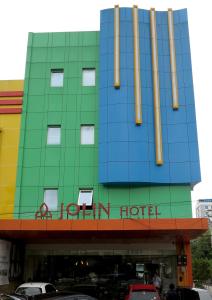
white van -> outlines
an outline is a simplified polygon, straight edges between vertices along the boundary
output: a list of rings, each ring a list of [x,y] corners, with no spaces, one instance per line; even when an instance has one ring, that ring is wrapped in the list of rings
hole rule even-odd
[[[55,287],[51,284],[50,283],[36,282],[30,282],[22,284],[16,289],[15,294],[16,294],[28,296],[32,296],[40,294],[55,292],[57,291]]]
[[[200,300],[212,300],[212,298],[209,293],[208,290],[204,289],[194,288],[192,289],[196,291],[199,293]]]

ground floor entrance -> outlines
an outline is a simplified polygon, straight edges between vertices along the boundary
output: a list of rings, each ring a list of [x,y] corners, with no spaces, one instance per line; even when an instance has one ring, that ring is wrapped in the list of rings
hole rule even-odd
[[[122,220],[5,220],[0,220],[0,238],[11,242],[11,250],[8,259],[6,274],[11,292],[11,285],[30,280],[49,281],[53,282],[61,289],[68,287],[68,289],[78,286],[83,293],[81,284],[88,287],[110,291],[115,288],[118,292],[124,286],[136,280],[146,283],[153,283],[153,276],[157,273],[161,279],[163,289],[167,290],[169,284],[173,283],[179,286],[192,287],[192,267],[190,247],[190,240],[207,230],[208,226],[204,219],[160,219],[138,220],[126,219]]]
[[[61,290],[72,290],[78,287],[82,289],[88,288],[95,288],[111,290],[111,285],[116,292],[120,291],[131,282],[154,283],[154,275],[158,274],[161,279],[161,289],[167,290],[168,286],[171,282],[176,284],[177,278],[177,264],[175,243],[171,241],[156,241],[152,242],[144,239],[141,243],[136,240],[123,239],[114,241],[114,243],[110,240],[105,240],[100,242],[94,241],[79,243],[72,241],[71,243],[49,244],[27,244],[25,250],[24,277],[24,281],[43,281],[52,282]]]

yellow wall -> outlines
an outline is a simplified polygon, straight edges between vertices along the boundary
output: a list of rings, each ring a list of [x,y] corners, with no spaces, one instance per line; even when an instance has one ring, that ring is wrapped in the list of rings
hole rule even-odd
[[[0,114],[0,219],[13,219],[14,203],[15,195],[16,177],[16,173],[18,156],[19,136],[20,128],[21,114]],[[5,80],[0,82],[0,92],[11,91],[23,91],[23,80]],[[3,98],[6,99],[16,99],[11,97],[0,97],[0,102]],[[0,108],[6,107],[11,108],[15,106],[0,106]],[[17,106],[20,108],[22,106]]]

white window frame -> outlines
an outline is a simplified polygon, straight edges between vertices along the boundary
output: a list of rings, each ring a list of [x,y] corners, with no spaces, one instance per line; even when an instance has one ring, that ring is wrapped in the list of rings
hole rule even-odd
[[[91,124],[82,124],[80,127],[80,144],[83,145],[94,145],[95,143],[95,125]],[[92,136],[88,137],[88,135],[86,138],[85,134],[86,134],[84,130],[89,127],[92,128]]]
[[[47,130],[47,145],[61,145],[61,125],[48,125]],[[59,134],[58,136],[59,138],[57,142],[51,142],[52,137],[50,132],[51,130],[52,129],[59,129]]]
[[[92,207],[93,203],[93,189],[92,189],[86,188],[88,189],[81,189],[79,190],[78,203],[79,206],[83,206],[83,204],[85,204],[87,208],[88,207]],[[88,200],[87,199],[84,203],[83,201],[85,201],[81,198],[83,198],[84,195],[85,197],[86,192],[88,197],[89,197]]]
[[[51,79],[50,86],[53,87],[63,87],[64,83],[64,69],[60,68],[62,69],[57,68],[59,69],[51,69]],[[58,78],[56,78],[56,74],[59,75],[61,76]]]
[[[87,87],[96,86],[96,68],[83,68],[82,71],[82,86]],[[90,75],[91,77],[91,74],[86,74],[90,71],[91,72],[93,72],[92,75],[92,77],[94,72],[94,77],[95,78],[89,78]]]
[[[49,211],[57,211],[58,207],[58,188],[44,188],[43,202],[47,205]],[[48,195],[46,194],[51,191],[55,191],[56,193],[56,198],[52,200],[56,201],[55,202],[55,204],[54,202],[52,206],[52,203],[49,203],[50,200],[48,199],[46,199]]]

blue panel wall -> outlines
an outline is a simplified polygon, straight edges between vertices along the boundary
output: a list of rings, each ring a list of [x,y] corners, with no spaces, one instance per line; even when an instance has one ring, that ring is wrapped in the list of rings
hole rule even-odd
[[[149,184],[193,184],[200,181],[200,170],[193,88],[187,14],[186,10],[174,11],[174,24],[177,66],[178,87],[180,108],[176,110],[172,110],[172,90],[167,12],[156,12],[158,47],[158,55],[160,91],[163,149],[164,163],[161,167],[155,164],[155,149],[154,124],[152,66],[149,11],[139,9],[141,83],[143,123],[140,127],[135,124],[134,97],[133,37],[132,18],[132,8],[120,8],[120,53],[121,85],[120,89],[115,89],[113,85],[114,79],[114,9],[101,10],[100,47],[100,115],[99,124],[100,128],[99,135],[99,183],[124,184]]]

